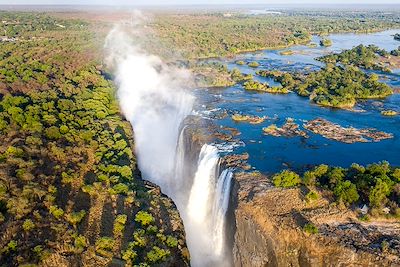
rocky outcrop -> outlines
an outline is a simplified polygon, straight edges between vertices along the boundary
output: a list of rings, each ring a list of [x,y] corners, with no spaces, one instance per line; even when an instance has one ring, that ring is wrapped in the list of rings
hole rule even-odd
[[[242,174],[236,174],[237,207],[234,213],[235,228],[234,232],[233,249],[234,266],[240,267],[253,266],[377,266],[400,266],[400,224],[396,222],[373,222],[363,223],[358,221],[354,213],[346,208],[335,205],[331,202],[329,197],[320,192],[322,197],[312,203],[307,203],[304,199],[307,189],[281,189],[273,187],[266,178],[258,173]],[[309,234],[303,230],[305,225],[315,225],[319,233]]]

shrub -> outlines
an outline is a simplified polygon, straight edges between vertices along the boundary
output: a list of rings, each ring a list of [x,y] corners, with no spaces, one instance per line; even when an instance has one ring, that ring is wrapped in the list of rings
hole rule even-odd
[[[153,216],[149,213],[145,211],[140,211],[136,214],[135,219],[135,221],[141,223],[142,226],[146,226],[154,222],[155,220]]]
[[[120,183],[113,186],[114,193],[115,192],[117,194],[127,194],[129,190],[129,187],[126,185],[122,183]]]
[[[178,243],[178,240],[174,237],[169,235],[166,240],[166,242],[167,246],[173,248],[173,247],[177,247]]]
[[[74,244],[75,248],[79,251],[81,251],[87,247],[87,240],[85,236],[81,235],[76,235],[74,240]]]
[[[55,126],[52,126],[50,127],[45,130],[45,134],[47,138],[51,139],[56,140],[60,138],[61,138],[61,134],[59,128]]]
[[[387,180],[387,179],[384,180],[380,178],[378,178],[375,185],[370,192],[369,197],[370,205],[373,207],[381,207],[381,206],[386,204],[387,200],[387,196],[391,193],[391,186]]]
[[[114,247],[115,243],[114,239],[113,239],[109,237],[102,237],[98,239],[95,244],[96,251],[100,251],[105,250],[111,251]]]
[[[311,234],[317,234],[319,232],[317,227],[313,224],[312,223],[308,223],[304,225],[303,229],[306,233]]]
[[[35,225],[32,220],[28,219],[26,219],[23,224],[23,227],[24,231],[28,232],[35,228]]]
[[[307,202],[311,202],[317,200],[319,197],[318,193],[312,190],[305,196],[305,198]]]
[[[276,187],[280,187],[287,188],[294,187],[300,184],[301,180],[299,175],[294,172],[287,170],[283,170],[282,172],[273,176],[273,182]]]
[[[60,208],[59,208],[56,206],[50,206],[50,209],[49,210],[52,215],[57,219],[59,219],[64,215],[64,211]]]
[[[123,215],[118,215],[114,221],[114,227],[113,232],[115,236],[121,236],[123,231],[124,230],[127,219],[127,215],[121,214]]]
[[[147,253],[146,257],[149,262],[153,264],[161,261],[165,261],[168,256],[170,255],[170,251],[168,250],[162,249],[156,246],[154,246],[151,251]]]
[[[259,63],[255,61],[251,62],[247,65],[250,67],[255,68],[259,67]]]
[[[82,210],[79,212],[72,212],[72,213],[67,215],[66,218],[68,222],[74,226],[75,226],[80,223],[86,214],[86,211]]]

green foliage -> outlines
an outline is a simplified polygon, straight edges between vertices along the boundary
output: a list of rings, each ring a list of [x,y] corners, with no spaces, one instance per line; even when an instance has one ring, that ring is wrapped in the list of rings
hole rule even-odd
[[[370,192],[369,197],[369,201],[371,206],[374,207],[381,207],[386,204],[388,200],[386,196],[389,196],[391,192],[392,191],[391,186],[393,182],[386,176],[387,177],[378,178],[376,179],[376,183],[375,185]]]
[[[174,237],[172,236],[168,236],[166,240],[166,242],[167,246],[173,248],[178,246],[178,240]]]
[[[346,204],[351,204],[359,199],[359,195],[357,191],[356,185],[347,180],[343,182],[342,181],[338,182],[334,189],[334,194],[339,201],[341,201]]]
[[[15,251],[16,251],[18,242],[14,240],[12,240],[8,242],[6,246],[1,249],[1,253],[0,254],[4,253],[5,254]]]
[[[112,251],[114,247],[115,243],[114,239],[113,239],[109,237],[101,237],[96,241],[95,246],[96,252],[106,257],[110,255],[110,251]]]
[[[88,242],[85,236],[81,235],[76,235],[74,239],[74,245],[77,250],[80,251],[84,250],[88,245]]]
[[[45,130],[45,134],[47,138],[55,140],[59,139],[62,136],[58,127],[56,126],[52,126],[50,127]]]
[[[113,188],[113,189],[116,195],[117,194],[127,194],[129,190],[129,187],[126,185],[122,183],[118,183],[120,184],[116,184]]]
[[[114,222],[114,228],[113,230],[114,236],[121,236],[125,228],[125,225],[127,221],[127,215],[123,214],[120,214],[119,216],[118,214]]]
[[[140,211],[136,214],[135,219],[135,221],[141,223],[142,226],[147,226],[154,222],[155,220],[153,216],[149,213],[145,211]]]
[[[60,208],[59,208],[56,206],[50,206],[49,211],[56,219],[61,219],[63,217],[64,213],[64,211]]]
[[[385,83],[379,82],[373,74],[369,75],[360,70],[356,67],[352,66],[336,66],[329,63],[325,68],[305,75],[301,74],[293,74],[277,71],[258,71],[257,74],[263,76],[272,78],[281,83],[284,89],[295,91],[299,96],[309,97],[311,101],[321,106],[340,108],[350,108],[354,106],[358,100],[363,99],[384,98],[394,93],[393,90]]]
[[[148,252],[146,257],[148,261],[152,264],[154,264],[161,261],[165,261],[168,256],[170,255],[170,251],[165,249],[162,249],[156,246],[154,246],[152,250],[149,252]]]
[[[319,199],[319,197],[318,193],[312,190],[310,192],[309,191],[305,197],[305,199],[307,202],[311,202]]]
[[[321,38],[320,45],[321,46],[327,47],[332,46],[332,41],[330,39],[324,38],[322,40]]]
[[[388,52],[374,45],[365,46],[361,44],[349,50],[345,50],[340,53],[328,55],[316,59],[323,62],[328,63],[332,63],[334,64],[339,63],[348,65],[352,65],[366,69],[376,70],[381,71],[386,71],[391,72],[388,68],[379,62],[379,57],[389,55]],[[378,80],[377,76],[373,76],[374,80]]]
[[[34,229],[35,227],[35,225],[31,219],[26,219],[23,224],[22,226],[23,226],[24,231],[28,232]]]
[[[308,223],[304,225],[303,229],[306,233],[311,234],[318,234],[318,232],[319,232],[317,227],[313,224],[312,223]]]
[[[254,62],[251,62],[247,65],[252,68],[256,68],[259,67],[259,63],[256,61],[252,61]]]
[[[86,211],[82,210],[78,212],[73,212],[69,214],[66,215],[66,220],[71,224],[75,226],[80,223],[85,216],[86,215]]]
[[[294,187],[300,184],[301,180],[299,175],[294,172],[288,170],[284,170],[278,174],[274,175],[272,179],[275,186],[287,188]]]

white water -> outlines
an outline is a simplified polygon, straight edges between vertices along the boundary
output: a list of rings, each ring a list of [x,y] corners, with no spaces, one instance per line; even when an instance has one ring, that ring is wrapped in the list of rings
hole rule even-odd
[[[187,214],[186,221],[190,223],[186,227],[189,231],[199,233],[195,239],[189,238],[188,243],[190,251],[197,251],[192,255],[192,262],[193,266],[229,266],[229,262],[226,258],[225,243],[225,219],[230,197],[231,182],[233,174],[229,169],[225,169],[219,176],[219,164],[220,160],[218,150],[215,146],[206,144],[202,147],[199,158],[198,166],[190,192],[187,208]]]
[[[177,205],[185,226],[187,242],[191,256],[191,266],[227,266],[226,256],[224,248],[225,240],[225,215],[228,205],[232,172],[224,170],[219,178],[219,157],[217,148],[210,145],[204,145],[199,156],[197,172],[194,177],[185,177],[185,149],[183,139],[179,130],[184,119],[191,113],[194,99],[181,85],[190,77],[186,71],[172,68],[164,64],[158,57],[148,54],[135,43],[133,39],[122,30],[116,28],[108,34],[105,47],[109,56],[107,60],[115,66],[116,81],[118,86],[117,92],[122,111],[133,127],[135,138],[135,146],[138,164],[144,178],[159,185],[164,193],[171,197]]]

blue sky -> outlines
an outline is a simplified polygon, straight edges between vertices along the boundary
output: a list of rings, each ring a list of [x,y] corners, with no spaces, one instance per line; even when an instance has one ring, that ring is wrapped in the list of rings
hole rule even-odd
[[[78,0],[0,0],[0,4],[44,4],[48,5],[53,4],[62,4],[73,5],[77,4],[88,5],[155,5],[179,5],[202,4],[255,4],[308,4],[312,3],[317,4],[360,4],[361,7],[364,4],[400,4],[400,0],[263,0],[212,0],[148,0],[84,0],[86,1]]]

